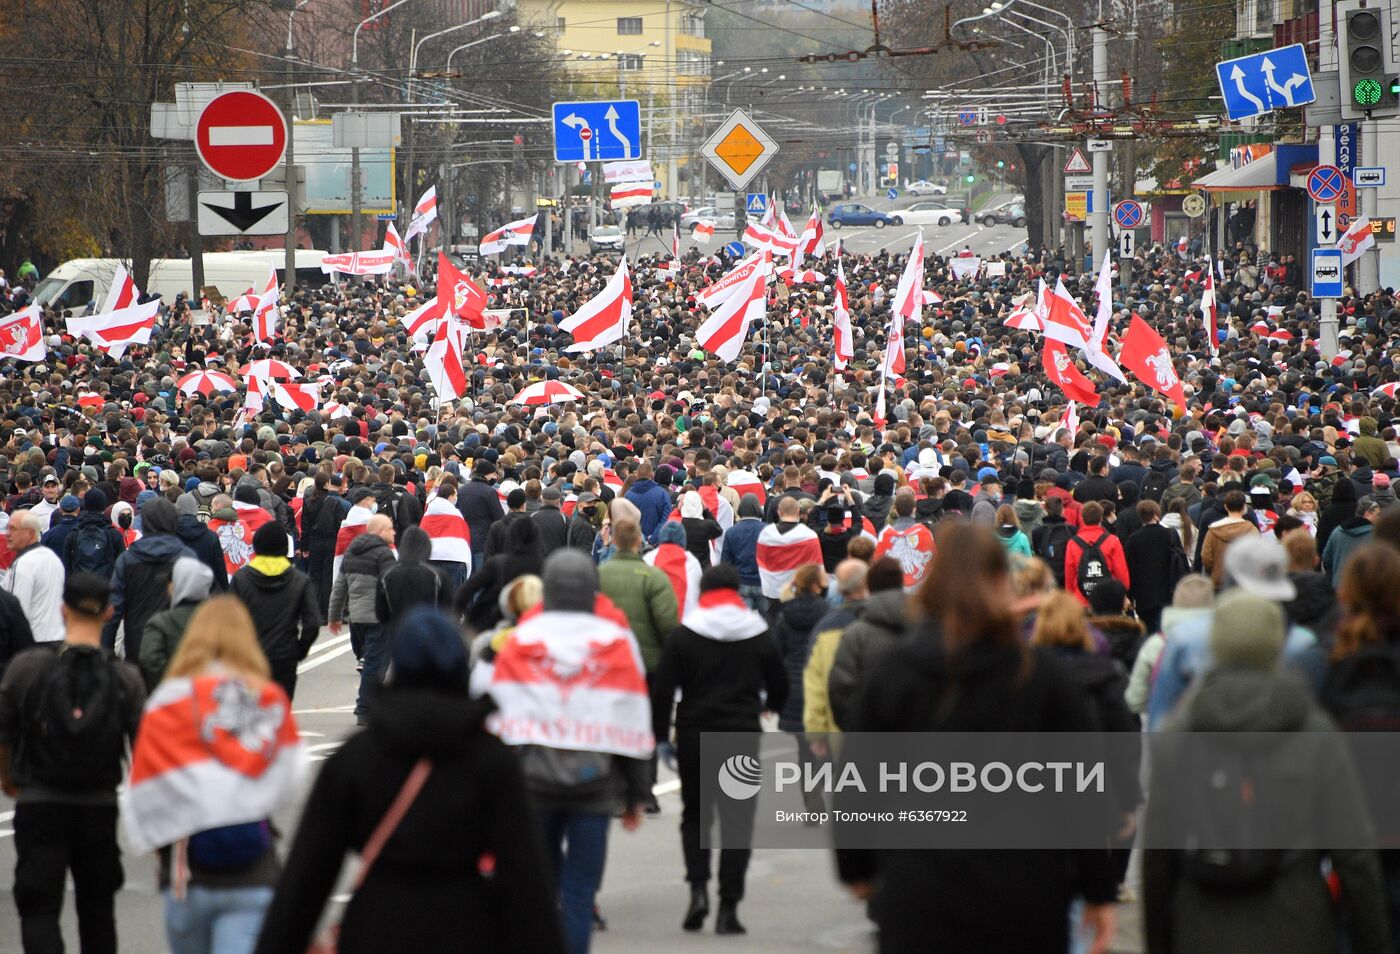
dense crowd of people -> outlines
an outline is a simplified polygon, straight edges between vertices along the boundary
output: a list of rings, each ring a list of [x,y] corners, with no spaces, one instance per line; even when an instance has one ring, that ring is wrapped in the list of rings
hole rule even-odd
[[[588,951],[613,818],[633,830],[654,812],[658,762],[678,773],[688,932],[710,921],[711,853],[701,847],[700,732],[793,732],[805,761],[832,758],[829,733],[863,731],[1331,731],[1400,726],[1400,400],[1400,316],[1390,290],[1342,299],[1341,354],[1319,353],[1317,305],[1289,272],[1243,246],[1205,264],[1153,246],[1111,301],[1110,349],[1136,316],[1166,340],[1186,398],[1177,408],[1143,383],[1097,376],[1099,404],[1070,409],[1043,369],[1041,335],[1004,324],[1040,280],[1061,277],[1091,313],[1093,280],[1053,253],[999,256],[971,272],[929,255],[923,321],[906,324],[904,373],[880,380],[902,254],[842,254],[854,338],[847,368],[833,361],[833,253],[806,282],[769,284],[765,317],[731,363],[701,349],[695,331],[709,313],[696,296],[733,263],[697,252],[633,262],[634,321],[618,344],[580,355],[559,324],[605,286],[615,261],[551,256],[531,272],[487,265],[481,276],[501,325],[469,334],[464,396],[441,402],[402,319],[434,290],[413,276],[300,289],[283,304],[278,339],[257,345],[246,315],[193,325],[183,299],[163,312],[150,344],[113,359],[45,312],[46,359],[0,363],[0,572],[0,782],[15,799],[16,900],[25,954],[57,952],[65,879],[71,873],[84,952],[116,951],[119,819],[130,845],[156,851],[173,952],[306,952],[350,850],[363,860],[337,949]],[[1098,851],[838,852],[838,878],[870,906],[882,951],[1105,951],[1116,930],[1114,903],[1141,895],[1148,951],[1373,951],[1400,947],[1400,866],[1391,850],[1274,852],[1241,887],[1201,878],[1186,851],[1152,850],[1130,864],[1134,827],[1193,790],[1177,772],[1115,789],[1125,830]],[[306,767],[291,710],[299,666],[319,640],[345,634],[360,672],[355,734],[319,767],[300,825],[283,834],[268,819],[300,791]],[[245,393],[182,394],[175,382],[194,369],[232,372],[268,357],[323,385],[316,410],[267,401],[245,415]],[[739,935],[749,851],[727,847],[718,857],[714,930]],[[531,676],[587,666],[618,693],[606,707]],[[558,718],[601,727],[607,742],[573,748],[530,730]],[[572,384],[584,400],[528,406],[514,400],[538,380]],[[1219,339],[1208,341],[1201,299],[1214,268]],[[29,302],[24,274],[0,295],[0,315]],[[1338,800],[1361,813],[1389,810],[1348,788]],[[1302,766],[1350,784],[1344,746],[1335,767]]]

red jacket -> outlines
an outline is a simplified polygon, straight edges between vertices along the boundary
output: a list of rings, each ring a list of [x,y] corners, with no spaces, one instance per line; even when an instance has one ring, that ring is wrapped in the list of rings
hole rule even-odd
[[[1092,544],[1097,544],[1108,566],[1109,571],[1127,590],[1130,585],[1129,573],[1121,541],[1114,535],[1109,533],[1101,526],[1079,528],[1075,536],[1070,539],[1066,547],[1065,558],[1065,589],[1088,607],[1088,599],[1080,592],[1077,576],[1078,567],[1083,554],[1080,538]]]
[[[1063,504],[1063,516],[1067,524],[1077,529],[1081,525],[1080,516],[1081,504],[1073,498],[1071,491],[1056,487],[1051,487],[1047,492],[1047,498],[1060,498]]]

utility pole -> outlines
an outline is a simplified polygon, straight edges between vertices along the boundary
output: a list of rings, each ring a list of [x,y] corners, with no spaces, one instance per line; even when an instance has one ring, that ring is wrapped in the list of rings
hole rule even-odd
[[[1108,206],[1108,153],[1103,151],[1092,152],[1093,183],[1093,211],[1091,215],[1091,236],[1093,259],[1098,262],[1109,248]],[[1103,92],[1108,81],[1107,33],[1099,23],[1093,27],[1092,42],[1092,53],[1094,82],[1093,111],[1096,117],[1104,112]]]
[[[350,185],[352,197],[352,232],[351,243],[355,251],[361,250],[362,222],[362,196],[360,180],[361,176],[360,147],[356,144],[351,151],[351,162]],[[359,83],[357,73],[357,61],[352,66],[351,90],[352,96],[352,103],[356,108],[359,104]]]
[[[1330,360],[1337,355],[1339,348],[1337,306],[1337,299],[1324,298],[1320,300],[1320,355],[1326,360]],[[1319,150],[1318,163],[1324,165],[1334,165],[1336,160],[1335,127],[1330,125],[1319,126],[1318,146]],[[1220,210],[1220,217],[1223,222],[1224,210],[1224,206]]]
[[[293,65],[294,45],[292,31],[293,10],[289,17],[288,31],[284,54],[284,79],[287,89],[287,130],[285,160],[285,180],[288,193],[288,227],[285,239],[285,291],[289,301],[296,288],[296,260],[298,199],[296,187],[294,148],[296,94],[293,84]]]
[[[1376,245],[1361,255],[1356,264],[1355,276],[1357,294],[1364,296],[1377,292],[1380,287],[1379,265],[1380,247]],[[1362,122],[1357,165],[1385,165],[1384,158],[1379,148],[1380,131],[1376,119],[1367,119]],[[1361,217],[1373,222],[1379,213],[1378,202],[1380,189],[1374,188],[1357,189],[1359,204],[1358,211]]]

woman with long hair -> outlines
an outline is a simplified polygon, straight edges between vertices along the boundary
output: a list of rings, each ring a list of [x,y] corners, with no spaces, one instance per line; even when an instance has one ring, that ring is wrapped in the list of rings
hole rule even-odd
[[[1161,525],[1176,532],[1180,538],[1189,563],[1195,551],[1196,535],[1196,529],[1189,515],[1188,502],[1185,497],[1178,497],[1171,502],[1161,520]]]
[[[249,614],[238,598],[227,594],[207,600],[193,614],[162,681],[148,701],[134,750],[128,786],[122,795],[122,820],[135,849],[159,848],[159,886],[165,896],[165,927],[173,954],[249,954],[254,948],[280,872],[269,816],[294,795],[306,771],[305,755],[285,692],[273,681]]]
[[[1319,515],[1318,502],[1312,494],[1305,490],[1301,490],[1291,498],[1286,515],[1298,518],[1314,537],[1318,532]]]
[[[1032,555],[1029,541],[1026,534],[1022,531],[1020,520],[1014,507],[1009,504],[1002,504],[995,513],[996,532],[1007,552],[1027,557]]]
[[[1019,637],[1019,604],[1014,594],[1005,547],[989,528],[950,520],[939,525],[938,550],[927,578],[911,600],[915,613],[914,632],[875,661],[847,730],[861,732],[1089,732],[1098,727],[1066,669],[1045,650],[1027,647]],[[1087,901],[1084,917],[1095,937],[1096,950],[1105,950],[1117,927],[1113,906],[1118,886],[1107,848],[1081,851],[922,851],[918,850],[837,852],[840,875],[858,897],[879,896],[871,907],[879,926],[881,954],[946,950],[1063,952],[1070,949],[1070,906],[1080,896]]]

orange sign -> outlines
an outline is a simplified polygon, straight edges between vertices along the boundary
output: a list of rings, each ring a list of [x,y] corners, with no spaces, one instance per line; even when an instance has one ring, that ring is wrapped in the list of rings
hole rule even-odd
[[[735,125],[725,137],[714,146],[714,153],[724,161],[737,173],[742,174],[765,152],[763,146],[743,123]]]

